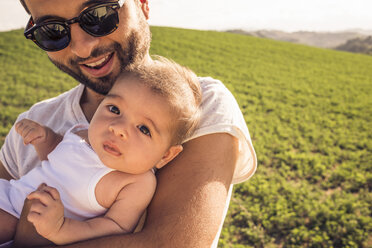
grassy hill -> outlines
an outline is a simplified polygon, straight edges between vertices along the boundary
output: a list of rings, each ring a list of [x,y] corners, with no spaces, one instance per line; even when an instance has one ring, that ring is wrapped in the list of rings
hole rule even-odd
[[[258,171],[250,181],[236,186],[233,198],[220,241],[220,247],[372,247],[372,220],[371,216],[372,196],[372,57],[368,56],[315,48],[236,34],[168,28],[152,27],[153,40],[151,53],[169,57],[184,65],[188,66],[201,76],[212,76],[223,81],[236,97],[247,122],[258,157]],[[48,60],[47,56],[31,42],[24,40],[20,31],[0,33],[0,123],[0,146],[17,115],[35,102],[58,94],[77,84],[72,79],[58,71]]]

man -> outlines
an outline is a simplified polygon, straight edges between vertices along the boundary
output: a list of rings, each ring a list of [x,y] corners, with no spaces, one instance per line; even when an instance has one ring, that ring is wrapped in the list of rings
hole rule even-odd
[[[220,82],[209,78],[200,79],[203,93],[203,114],[200,126],[192,139],[184,144],[184,151],[173,162],[157,173],[158,183],[156,193],[149,207],[146,222],[141,232],[128,235],[110,236],[71,245],[73,247],[216,247],[218,238],[231,194],[232,184],[247,180],[256,170],[256,158],[243,117],[234,98]],[[149,16],[148,0],[122,0],[118,1],[98,0],[21,0],[24,7],[32,16],[26,28],[26,36],[47,52],[49,58],[59,68],[74,77],[82,84],[58,97],[35,105],[27,112],[20,115],[19,119],[27,117],[48,126],[61,133],[77,122],[89,123],[104,94],[108,92],[120,71],[134,64],[152,62],[149,55],[150,35],[149,27],[146,21]],[[8,179],[19,177],[38,164],[37,157],[32,148],[24,147],[21,141],[12,128],[5,141],[0,154],[0,177]]]

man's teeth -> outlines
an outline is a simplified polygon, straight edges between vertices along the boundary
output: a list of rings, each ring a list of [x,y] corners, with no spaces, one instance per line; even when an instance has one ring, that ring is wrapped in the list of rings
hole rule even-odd
[[[107,55],[107,56],[97,61],[92,63],[86,64],[86,66],[91,67],[96,67],[102,64],[108,59],[109,55]]]

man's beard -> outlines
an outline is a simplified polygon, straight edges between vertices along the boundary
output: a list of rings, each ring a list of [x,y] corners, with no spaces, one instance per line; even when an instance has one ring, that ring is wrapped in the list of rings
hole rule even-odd
[[[120,73],[126,71],[129,67],[139,63],[144,59],[149,50],[151,38],[151,35],[148,24],[145,22],[140,24],[141,33],[137,30],[132,31],[129,37],[125,50],[119,42],[115,42],[109,47],[102,48],[100,47],[93,50],[89,58],[80,58],[70,59],[68,62],[68,66],[50,58],[51,62],[56,65],[59,69],[68,74],[78,81],[99,94],[106,95],[114,84]],[[85,61],[90,58],[95,58],[108,53],[112,53],[115,52],[114,56],[118,57],[120,69],[119,73],[112,72],[104,77],[91,79],[84,75],[80,68],[79,63]]]

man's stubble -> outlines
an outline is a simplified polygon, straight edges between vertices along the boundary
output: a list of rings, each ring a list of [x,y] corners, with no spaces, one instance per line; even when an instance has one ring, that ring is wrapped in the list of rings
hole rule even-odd
[[[127,46],[124,48],[119,42],[115,42],[108,47],[98,47],[93,50],[89,58],[80,58],[76,57],[69,60],[67,65],[64,64],[50,58],[51,62],[64,72],[68,74],[76,80],[96,92],[103,95],[107,94],[113,85],[120,73],[124,72],[136,64],[140,64],[145,57],[149,52],[151,39],[151,35],[148,23],[144,19],[140,19],[139,28],[136,30],[132,30],[128,38]],[[90,58],[94,58],[111,52],[115,52],[115,56],[117,56],[119,61],[120,72],[115,74],[113,72],[103,77],[90,79],[84,74],[80,68],[79,62],[83,62]]]

